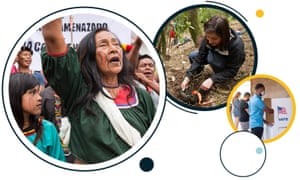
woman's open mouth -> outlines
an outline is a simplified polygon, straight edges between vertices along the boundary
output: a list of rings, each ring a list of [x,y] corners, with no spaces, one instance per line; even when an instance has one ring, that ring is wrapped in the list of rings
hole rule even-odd
[[[109,64],[110,63],[117,65],[120,65],[121,63],[121,62],[120,58],[116,56],[117,57],[113,57],[109,60]]]

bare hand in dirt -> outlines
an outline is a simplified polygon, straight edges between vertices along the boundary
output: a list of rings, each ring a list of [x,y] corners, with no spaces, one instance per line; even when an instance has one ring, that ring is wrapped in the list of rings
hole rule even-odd
[[[190,81],[191,80],[187,77],[186,76],[181,84],[181,88],[183,91],[187,88]]]
[[[200,89],[202,89],[206,91],[210,89],[214,83],[212,79],[210,78],[207,79],[201,84]]]

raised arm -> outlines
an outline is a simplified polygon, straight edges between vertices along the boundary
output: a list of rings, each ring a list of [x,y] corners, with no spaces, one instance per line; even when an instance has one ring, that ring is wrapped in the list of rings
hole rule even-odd
[[[46,46],[46,48],[47,52],[57,54],[63,53],[67,50],[66,49],[67,46],[62,33],[62,18],[58,18],[46,24],[42,27],[42,32]]]
[[[133,44],[133,47],[127,55],[126,55],[128,60],[129,60],[134,68],[136,68],[138,61],[139,51],[141,47],[143,42],[142,41],[140,38],[140,37],[137,36]]]
[[[58,18],[48,23],[42,27],[42,33],[45,41],[46,47],[41,49],[41,56],[43,71],[47,80],[49,84],[61,98],[68,113],[70,111],[75,99],[83,94],[86,90],[86,86],[83,79],[80,69],[80,64],[78,59],[78,55],[74,49],[68,47],[64,39],[62,32],[62,18]]]
[[[144,74],[139,72],[135,72],[135,75],[140,82],[146,86],[148,86],[152,88],[159,96],[160,93],[160,88],[158,83],[152,80],[149,80]]]

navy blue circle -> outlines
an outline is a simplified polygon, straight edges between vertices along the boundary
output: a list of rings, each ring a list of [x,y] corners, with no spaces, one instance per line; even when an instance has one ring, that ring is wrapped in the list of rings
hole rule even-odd
[[[153,44],[156,46],[158,43],[158,39],[159,41],[160,34],[165,28],[170,20],[171,20],[181,13],[197,8],[206,8],[217,9],[229,14],[230,15],[235,18],[242,24],[249,36],[251,40],[253,48],[254,54],[254,60],[253,69],[250,75],[254,75],[256,73],[257,65],[258,54],[257,49],[256,42],[253,35],[248,26],[246,23],[248,21],[243,15],[233,8],[225,4],[213,1],[206,1],[207,3],[192,5],[179,10],[172,15],[162,24],[157,33],[154,39]],[[222,104],[220,104],[210,107],[201,107],[189,105],[183,102],[182,102],[175,97],[171,95],[167,89],[168,102],[170,103],[177,108],[181,110],[185,111],[189,113],[196,113],[193,111],[208,111],[220,109],[226,107],[226,102]],[[211,4],[206,4],[208,3],[213,3]],[[190,110],[183,109],[186,108]],[[242,79],[238,80],[241,81]]]
[[[147,157],[144,158],[140,160],[140,164],[139,164],[142,171],[148,172],[152,170],[154,166],[154,163],[152,159]]]

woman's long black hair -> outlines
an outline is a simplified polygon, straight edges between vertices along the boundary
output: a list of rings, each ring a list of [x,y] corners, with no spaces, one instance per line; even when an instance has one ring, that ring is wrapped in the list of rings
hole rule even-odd
[[[20,129],[23,130],[24,120],[23,110],[22,105],[22,96],[25,94],[27,90],[32,89],[38,85],[39,85],[39,81],[32,75],[27,73],[15,73],[10,76],[9,85],[9,95],[11,108],[16,121]],[[38,119],[39,117],[35,115],[30,115],[29,119],[30,123],[30,126],[34,129],[37,134],[37,135],[34,141],[34,145],[36,145],[37,141],[41,138],[42,134],[43,128],[41,124]]]
[[[85,95],[79,98],[74,104],[75,109],[80,106],[84,106],[86,110],[93,114],[95,113],[88,107],[90,103],[93,99],[99,92],[103,93],[106,97],[111,98],[103,92],[103,85],[101,79],[102,73],[99,69],[96,60],[96,46],[95,35],[102,31],[111,32],[107,29],[101,28],[91,32],[84,37],[79,44],[77,51],[80,62],[82,75],[87,85],[88,91]],[[129,97],[133,96],[134,91],[132,86],[135,85],[134,80],[134,70],[132,66],[127,59],[124,50],[122,50],[123,54],[123,67],[121,71],[118,75],[118,83],[127,85],[130,89]],[[121,42],[115,34],[113,35],[118,39],[121,49]]]

